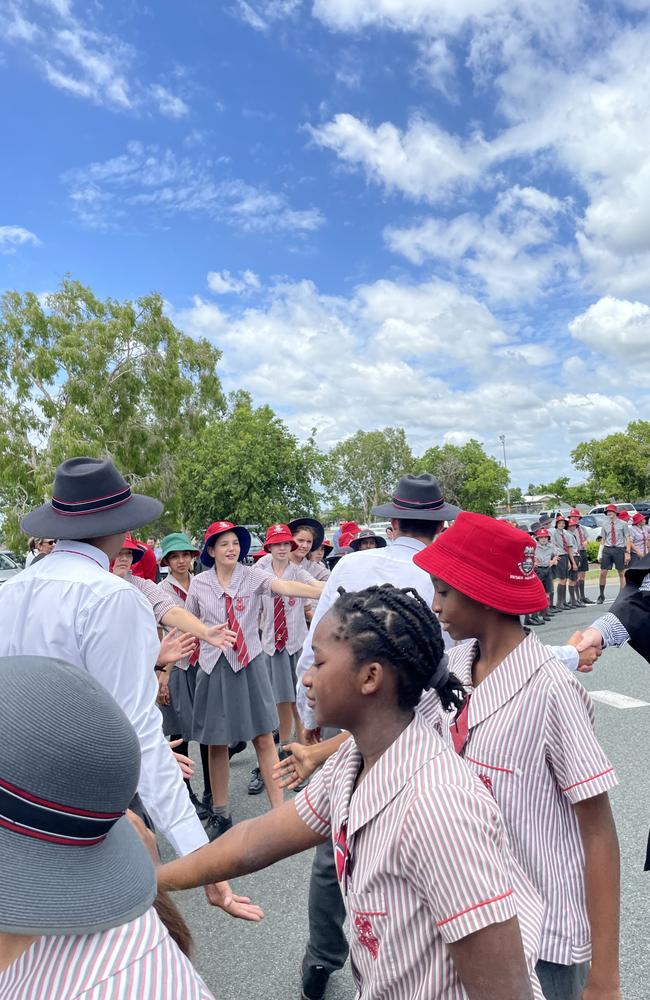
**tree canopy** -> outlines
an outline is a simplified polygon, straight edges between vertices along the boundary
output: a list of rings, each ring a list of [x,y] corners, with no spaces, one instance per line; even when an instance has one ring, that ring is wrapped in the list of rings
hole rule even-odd
[[[476,439],[472,439],[464,445],[460,446],[449,444],[429,448],[417,462],[418,472],[429,472],[437,477],[447,500],[466,510],[493,515],[497,504],[502,501],[509,478],[508,470],[495,459],[487,455],[482,445]]]
[[[403,428],[397,427],[388,427],[381,430],[367,432],[361,431],[334,446],[321,462],[321,479],[326,491],[327,498],[335,508],[358,517],[367,522],[371,515],[371,508],[388,499],[401,476],[414,470],[415,462]]]
[[[101,300],[80,283],[66,278],[57,292],[42,301],[32,293],[5,292],[0,302],[0,382],[3,391],[0,406],[0,501],[7,540],[19,539],[18,519],[24,511],[40,503],[50,490],[56,465],[74,455],[111,456],[133,485],[161,498],[165,505],[165,522],[176,523],[180,513],[176,483],[178,457],[205,422],[222,414],[225,403],[216,369],[221,352],[204,339],[196,340],[180,332],[164,314],[162,297],[154,293],[132,301]]]
[[[580,443],[570,454],[576,467],[589,475],[587,483],[596,499],[602,501],[612,498],[631,502],[648,497],[650,493],[650,421],[639,420],[629,424],[625,431],[611,434],[603,438]]]
[[[179,482],[184,523],[194,531],[202,531],[214,520],[224,519],[267,526],[274,522],[317,512],[320,504],[313,485],[317,473],[318,453],[312,441],[302,444],[288,430],[285,424],[268,406],[254,407],[250,395],[240,391],[230,397],[224,418],[209,423],[199,432],[181,463]]]

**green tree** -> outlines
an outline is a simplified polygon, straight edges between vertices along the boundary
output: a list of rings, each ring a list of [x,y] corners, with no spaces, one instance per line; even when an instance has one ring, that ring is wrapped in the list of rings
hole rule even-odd
[[[629,424],[625,431],[608,435],[600,440],[596,439],[581,443],[572,451],[571,456],[575,466],[588,474],[588,485],[597,499],[602,501],[611,498],[631,501],[644,498],[650,494],[650,421],[640,420]]]
[[[431,472],[437,477],[447,500],[460,506],[465,510],[493,515],[496,505],[502,502],[509,479],[508,471],[495,459],[486,454],[481,444],[476,439],[472,439],[462,446],[447,444],[428,449],[418,462],[419,472]]]
[[[593,488],[588,484],[569,485],[569,477],[564,476],[548,483],[538,485],[530,484],[529,489],[529,495],[541,495],[548,494],[558,498],[562,503],[574,505],[581,503],[590,504],[598,499],[594,495]]]
[[[181,464],[180,484],[184,523],[196,532],[203,531],[215,518],[265,526],[303,514],[312,514],[318,510],[319,500],[313,485],[318,470],[319,454],[312,440],[302,445],[269,406],[254,407],[249,393],[240,391],[231,395],[225,416],[206,425],[196,438]]]
[[[369,522],[372,507],[389,498],[401,476],[414,470],[415,462],[403,428],[388,427],[381,430],[368,432],[360,431],[335,446],[324,458],[321,464],[321,479],[330,502],[337,508],[343,508],[354,513],[362,521]]]
[[[166,512],[161,526],[177,524],[180,511],[177,472],[178,459],[203,423],[222,412],[225,404],[216,368],[221,353],[206,341],[187,337],[164,315],[162,298],[155,293],[133,301],[99,300],[90,289],[68,278],[44,303],[33,293],[6,292],[0,302],[0,382],[3,391],[0,406],[0,507],[4,516],[3,532],[8,542],[20,544],[19,516],[47,496],[57,463],[76,455],[110,456],[136,489],[149,491],[163,500]]]
[[[510,501],[511,505],[520,505],[524,503],[523,498],[523,490],[519,487],[514,487],[509,490],[510,496]]]

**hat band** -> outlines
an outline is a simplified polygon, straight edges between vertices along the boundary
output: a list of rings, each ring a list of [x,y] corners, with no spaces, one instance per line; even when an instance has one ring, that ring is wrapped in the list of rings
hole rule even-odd
[[[410,509],[425,510],[430,509],[432,510],[439,509],[445,505],[445,501],[444,497],[440,497],[438,500],[428,501],[413,501],[393,496],[392,500],[394,505],[406,509]]]
[[[51,502],[54,509],[60,514],[68,516],[84,515],[111,509],[121,506],[131,498],[131,489],[128,485],[126,488],[114,494],[98,498],[78,501],[66,501],[53,497]]]
[[[102,842],[116,822],[123,816],[123,812],[104,813],[72,808],[37,797],[0,778],[0,827],[10,830],[21,835],[65,846],[92,846]]]

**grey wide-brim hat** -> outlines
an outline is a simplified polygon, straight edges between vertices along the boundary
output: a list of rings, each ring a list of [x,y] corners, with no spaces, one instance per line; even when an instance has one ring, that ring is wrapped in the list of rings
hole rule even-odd
[[[367,529],[363,529],[350,543],[350,548],[355,552],[359,551],[362,541],[367,540],[373,540],[376,548],[381,548],[386,547],[387,543],[385,538],[376,534],[373,530]]]
[[[124,814],[137,788],[140,766],[139,740],[130,722],[109,693],[85,671],[52,658],[33,656],[0,657],[0,723],[4,737],[0,778],[0,882],[2,889],[0,931],[15,934],[56,935],[95,933],[125,924],[149,910],[156,895],[156,875],[148,851]]]
[[[418,476],[404,475],[400,481],[390,502],[372,508],[372,514],[383,518],[431,521],[453,521],[461,511],[458,507],[446,502],[437,479],[433,475],[426,473]]]
[[[56,469],[52,500],[31,511],[21,519],[21,528],[28,535],[76,540],[99,537],[128,531],[155,521],[163,511],[163,505],[156,499],[132,492],[129,485],[110,460],[80,457],[66,460]]]

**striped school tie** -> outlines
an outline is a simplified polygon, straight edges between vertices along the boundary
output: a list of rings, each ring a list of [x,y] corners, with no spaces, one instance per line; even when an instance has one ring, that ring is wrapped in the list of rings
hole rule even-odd
[[[468,708],[471,697],[471,694],[466,697],[465,702],[453,721],[450,726],[450,734],[454,748],[457,754],[462,754],[468,739],[469,734],[468,723]]]
[[[283,598],[276,595],[274,598],[274,624],[275,646],[276,651],[280,652],[284,650],[288,637],[288,631]]]
[[[232,599],[228,594],[224,594],[227,620],[229,628],[235,633],[236,639],[233,647],[239,661],[244,668],[248,666],[249,660],[249,655],[241,627],[235,615]]]
[[[614,522],[613,520],[611,523],[611,545],[615,547],[616,541],[616,534]]]

